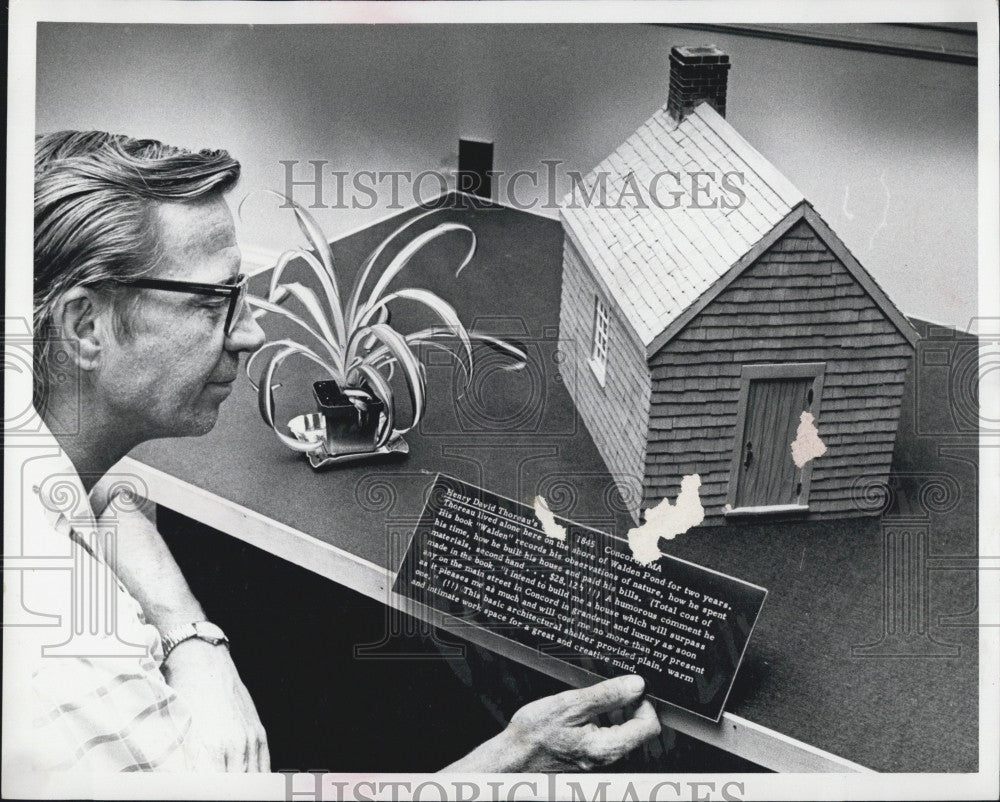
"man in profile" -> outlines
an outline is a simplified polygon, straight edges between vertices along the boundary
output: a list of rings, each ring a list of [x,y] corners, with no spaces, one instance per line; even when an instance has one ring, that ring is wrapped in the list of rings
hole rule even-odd
[[[23,611],[60,620],[59,627],[28,625],[5,630],[5,685],[24,702],[4,723],[4,765],[7,770],[133,771],[138,770],[270,771],[265,731],[229,654],[226,634],[207,620],[157,530],[154,506],[140,499],[119,500],[101,481],[130,450],[148,439],[202,435],[210,431],[238,373],[241,354],[260,348],[265,337],[245,304],[246,287],[232,217],[223,195],[237,183],[240,167],[225,151],[190,152],[156,142],[94,132],[61,132],[36,141],[34,278],[35,406],[58,457],[38,479],[23,515],[22,553],[73,556],[73,597],[61,571],[23,571],[21,595]],[[659,721],[647,700],[618,726],[598,727],[593,718],[639,701],[643,680],[632,675],[541,699],[518,710],[505,730],[447,768],[457,771],[499,772],[585,769],[611,762],[659,732]],[[92,604],[74,604],[101,574],[111,578],[104,593],[92,593]],[[112,512],[116,537],[106,536]]]

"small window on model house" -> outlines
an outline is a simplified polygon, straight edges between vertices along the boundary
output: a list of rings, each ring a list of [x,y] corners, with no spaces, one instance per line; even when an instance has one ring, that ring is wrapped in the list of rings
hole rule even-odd
[[[589,363],[600,384],[604,387],[607,361],[608,345],[609,318],[608,309],[599,297],[595,297],[593,331],[591,356]]]

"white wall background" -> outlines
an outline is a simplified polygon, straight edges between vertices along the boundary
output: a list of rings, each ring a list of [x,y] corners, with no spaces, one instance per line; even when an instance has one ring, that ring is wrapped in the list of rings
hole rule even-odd
[[[486,138],[496,142],[495,168],[541,170],[543,158],[563,161],[557,198],[570,188],[564,170],[588,171],[666,100],[670,45],[715,43],[731,54],[728,119],[794,182],[907,314],[964,328],[976,313],[976,68],[968,66],[664,27],[593,25],[525,26],[252,26],[122,25],[42,23],[38,27],[37,131],[96,127],[194,147],[225,147],[244,163],[243,190],[283,187],[282,159],[325,159],[338,170],[450,170],[456,166],[458,137]],[[284,249],[296,234],[286,214],[268,216],[263,203],[253,206],[241,233],[245,245]],[[316,210],[315,214],[331,237],[386,215],[388,192],[380,208]],[[519,196],[531,196],[522,181]]]

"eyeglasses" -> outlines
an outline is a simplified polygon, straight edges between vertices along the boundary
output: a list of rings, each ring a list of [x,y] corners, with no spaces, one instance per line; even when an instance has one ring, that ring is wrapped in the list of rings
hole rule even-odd
[[[229,305],[224,328],[225,336],[230,336],[238,324],[243,314],[247,292],[248,276],[240,273],[232,284],[219,284],[148,278],[139,278],[118,282],[126,285],[135,287],[220,297],[228,297]]]

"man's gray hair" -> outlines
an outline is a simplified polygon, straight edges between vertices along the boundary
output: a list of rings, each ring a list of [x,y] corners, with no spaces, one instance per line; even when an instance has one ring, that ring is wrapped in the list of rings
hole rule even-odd
[[[198,202],[229,191],[239,179],[240,165],[224,150],[189,151],[149,139],[139,139],[96,131],[65,131],[36,137],[34,224],[34,393],[36,406],[40,411],[46,402],[53,342],[60,334],[54,330],[53,314],[59,297],[71,287],[86,286],[113,293],[126,281],[153,271],[162,254],[153,210],[158,202]],[[115,314],[116,331],[123,336],[128,336],[128,316]]]

